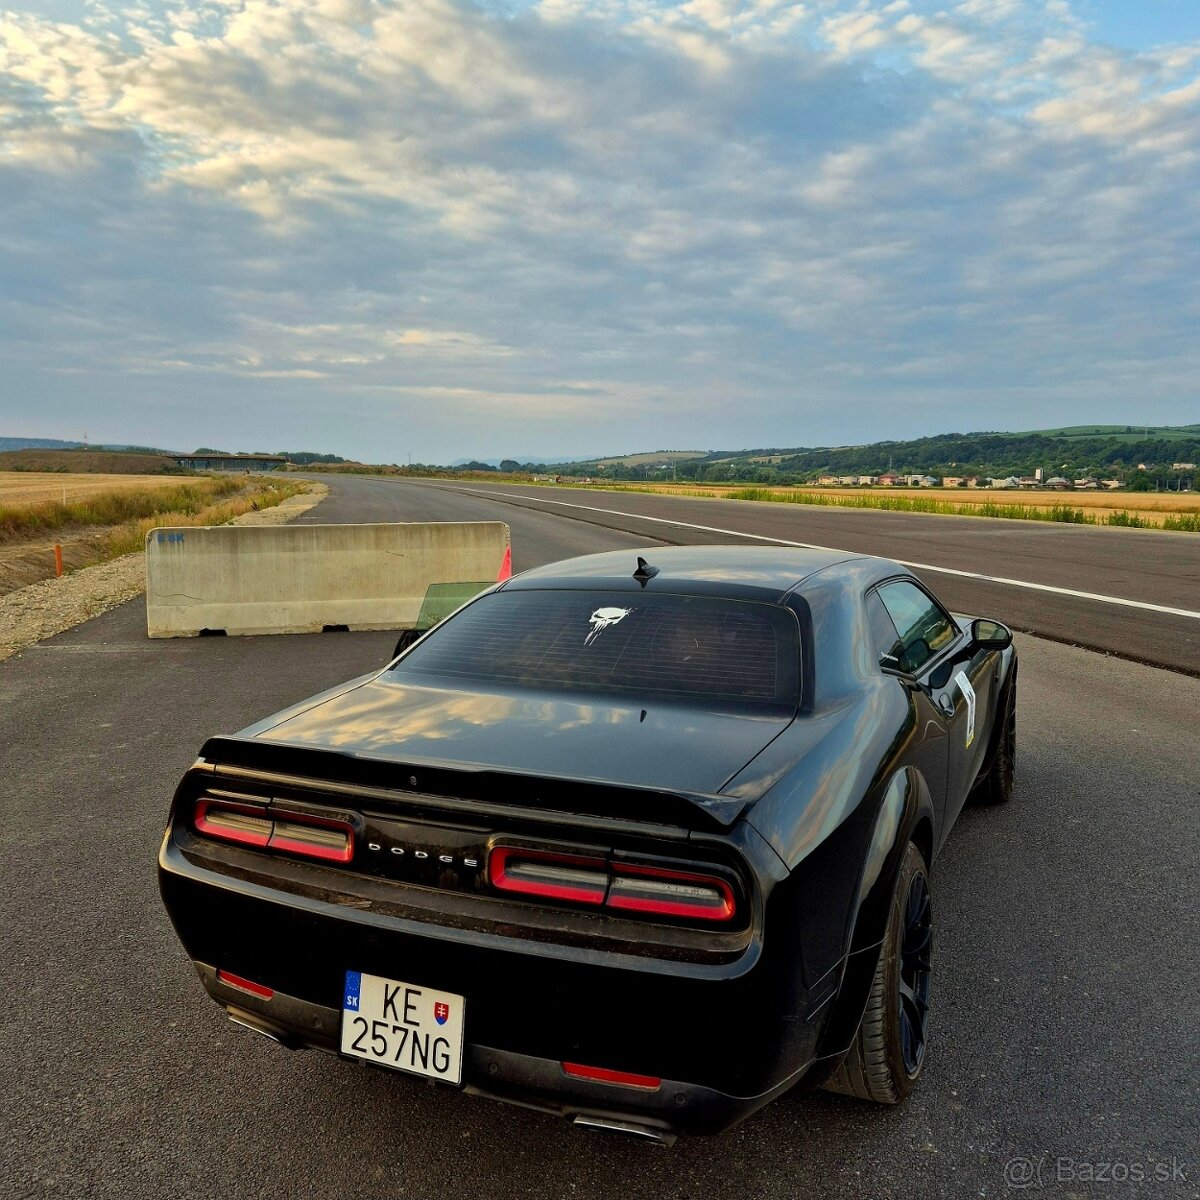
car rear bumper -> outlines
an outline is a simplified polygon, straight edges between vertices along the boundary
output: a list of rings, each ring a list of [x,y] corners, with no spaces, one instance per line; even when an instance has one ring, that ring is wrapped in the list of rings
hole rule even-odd
[[[572,1120],[584,1125],[615,1130],[667,1144],[678,1134],[714,1134],[723,1131],[792,1086],[792,1079],[759,1096],[733,1096],[689,1081],[662,1079],[654,1090],[576,1079],[564,1073],[561,1062],[468,1042],[464,1049],[462,1091]],[[279,992],[265,1000],[222,982],[214,966],[197,962],[196,968],[207,992],[227,1013],[232,1020],[291,1049],[315,1049],[337,1055],[341,1012]]]
[[[602,952],[569,958],[514,937],[464,938],[463,931],[393,920],[346,905],[247,884],[194,865],[167,836],[160,859],[160,887],[173,923],[209,994],[236,1020],[287,1045],[337,1052],[340,1040],[341,996],[347,969],[439,988],[466,997],[463,1090],[568,1117],[632,1122],[661,1133],[715,1133],[729,1127],[799,1081],[812,1063],[831,1004],[820,1004],[798,984],[793,953],[776,962],[758,951],[741,962],[697,970],[692,964],[614,962]],[[596,1082],[565,1074],[564,1061],[659,1078],[654,1089]],[[274,993],[266,1000],[217,979],[218,969],[263,985]]]

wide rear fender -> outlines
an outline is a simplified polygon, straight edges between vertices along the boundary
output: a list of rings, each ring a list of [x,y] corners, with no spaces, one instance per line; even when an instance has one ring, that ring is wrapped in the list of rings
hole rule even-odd
[[[929,864],[933,845],[933,810],[928,788],[920,773],[911,766],[899,770],[887,784],[875,815],[859,878],[851,919],[851,929],[836,1001],[822,1038],[819,1057],[828,1058],[831,1070],[849,1048],[861,1022],[878,963],[900,868],[908,844],[913,841]]]

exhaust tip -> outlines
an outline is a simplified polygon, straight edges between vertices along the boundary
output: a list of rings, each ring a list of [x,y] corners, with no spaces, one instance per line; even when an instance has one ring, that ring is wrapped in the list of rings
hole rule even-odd
[[[664,1129],[628,1120],[582,1114],[577,1114],[572,1122],[575,1126],[609,1134],[625,1135],[647,1143],[668,1147],[672,1146],[676,1139],[676,1135]]]
[[[227,1008],[227,1015],[232,1023],[260,1035],[289,1050],[295,1050],[299,1048],[298,1043],[281,1033],[260,1023],[242,1012]]]

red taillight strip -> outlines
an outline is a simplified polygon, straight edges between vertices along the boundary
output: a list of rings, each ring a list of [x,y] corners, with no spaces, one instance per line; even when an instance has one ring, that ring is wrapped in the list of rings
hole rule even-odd
[[[566,1075],[591,1081],[647,1090],[658,1090],[661,1086],[661,1078],[566,1062],[561,1062],[561,1068]]]
[[[222,983],[228,986],[259,998],[269,1000],[273,998],[273,989],[223,970],[218,970],[217,979]]]
[[[604,903],[609,881],[606,864],[603,859],[526,850],[515,847],[494,847],[488,858],[488,880],[498,890],[598,906]]]

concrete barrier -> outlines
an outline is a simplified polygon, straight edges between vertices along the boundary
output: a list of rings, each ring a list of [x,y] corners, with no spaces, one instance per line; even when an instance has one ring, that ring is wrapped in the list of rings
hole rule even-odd
[[[190,636],[216,630],[231,635],[316,632],[332,627],[355,630],[424,628],[507,572],[511,559],[509,526],[501,522],[447,523],[187,527],[150,530],[146,540],[148,634],[151,638]]]

